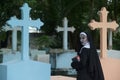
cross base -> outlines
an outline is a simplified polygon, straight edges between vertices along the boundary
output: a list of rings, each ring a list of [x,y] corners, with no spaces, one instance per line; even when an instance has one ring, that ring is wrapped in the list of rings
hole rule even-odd
[[[33,61],[18,61],[20,62],[8,63],[0,64],[0,80],[50,80],[50,66],[49,64]]]

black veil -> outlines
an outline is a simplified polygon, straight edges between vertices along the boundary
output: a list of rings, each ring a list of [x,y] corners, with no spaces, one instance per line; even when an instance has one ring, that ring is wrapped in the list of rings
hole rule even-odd
[[[90,44],[90,48],[89,61],[88,71],[89,71],[94,80],[104,80],[104,77],[101,64],[99,58],[99,54],[98,56],[97,50],[94,45],[93,42],[92,37],[90,33],[85,32],[87,35],[88,40]]]
[[[99,58],[99,56],[95,47],[93,43],[92,37],[90,33],[86,32],[84,32],[88,35],[87,36],[90,46],[90,53],[88,59],[89,59],[88,66],[88,70],[91,76],[92,78],[93,76],[93,80],[104,80],[104,77],[101,64]],[[81,41],[80,43],[80,39],[79,38],[78,45],[76,51],[77,52],[79,52],[82,46]]]

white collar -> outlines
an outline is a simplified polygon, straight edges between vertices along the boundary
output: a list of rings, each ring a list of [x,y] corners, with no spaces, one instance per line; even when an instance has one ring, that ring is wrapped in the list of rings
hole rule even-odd
[[[88,43],[87,43],[82,47],[86,48],[90,48],[90,44]]]

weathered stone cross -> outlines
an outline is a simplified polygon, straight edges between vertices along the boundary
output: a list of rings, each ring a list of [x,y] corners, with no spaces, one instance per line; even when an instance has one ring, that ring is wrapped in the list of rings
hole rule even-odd
[[[21,10],[22,14],[21,12],[22,16],[22,19],[20,20],[14,17],[11,17],[11,19],[7,21],[7,24],[11,25],[12,29],[13,28],[17,26],[20,26],[22,29],[22,41],[21,39],[22,43],[21,50],[22,56],[22,60],[29,60],[29,28],[30,26],[40,28],[41,25],[42,27],[43,23],[39,20],[41,19],[34,20],[30,20],[29,14],[31,9],[26,2],[23,6],[22,8],[21,6]]]
[[[59,31],[57,32],[63,31],[63,48],[64,50],[68,50],[68,31],[74,32],[75,28],[73,27],[68,27],[68,21],[66,17],[63,19],[63,27],[65,28],[62,28],[58,26],[56,30]]]
[[[97,21],[93,20],[87,25],[93,30],[97,28],[100,28],[100,44],[101,54],[100,55],[102,58],[107,56],[107,28],[109,28],[113,30],[115,30],[118,26],[119,25],[115,22],[117,21],[107,22],[107,18],[108,12],[104,6],[99,13],[100,17],[100,22],[95,22]]]

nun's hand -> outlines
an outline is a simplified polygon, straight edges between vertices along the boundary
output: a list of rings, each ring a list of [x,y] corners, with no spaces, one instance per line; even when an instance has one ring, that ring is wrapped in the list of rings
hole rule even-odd
[[[79,62],[80,60],[80,56],[78,56],[76,57]]]

